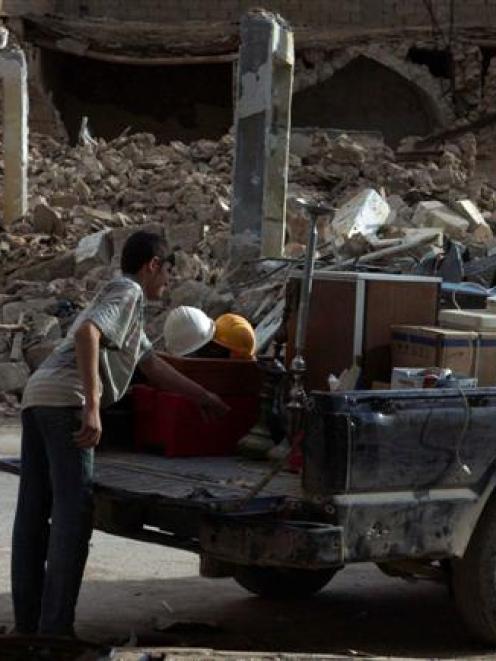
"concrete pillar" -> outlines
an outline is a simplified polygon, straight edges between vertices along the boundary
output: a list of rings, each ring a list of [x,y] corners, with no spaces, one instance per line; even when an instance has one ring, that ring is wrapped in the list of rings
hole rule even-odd
[[[294,61],[293,33],[281,17],[261,10],[255,10],[244,15],[241,21],[241,43],[238,70],[237,102],[235,116],[235,132],[236,142],[233,183],[231,259],[235,259],[249,248],[254,256],[280,257],[284,246],[287,181],[290,130],[290,115]]]
[[[3,82],[3,146],[4,172],[4,194],[3,224],[7,226],[27,213],[27,177],[28,155],[28,106],[27,69],[24,54],[21,50],[0,50],[0,76]]]

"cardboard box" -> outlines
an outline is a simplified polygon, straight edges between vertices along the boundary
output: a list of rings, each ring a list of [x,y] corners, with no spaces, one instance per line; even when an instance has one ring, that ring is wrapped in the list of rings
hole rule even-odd
[[[485,387],[496,386],[496,332],[480,332],[478,335],[478,353],[476,357],[476,372],[478,379],[479,387]]]
[[[440,311],[439,316],[439,322],[441,326],[452,329],[473,331],[478,332],[496,332],[496,314],[485,309],[481,310],[454,310],[450,309]]]
[[[478,387],[487,387],[496,386],[496,332],[488,332],[461,331],[452,329],[421,326],[404,326],[392,326],[392,365],[399,367],[450,367],[456,374],[478,378]]]
[[[371,387],[372,390],[387,390],[391,389],[391,386],[390,382],[374,381],[373,380]]]
[[[398,367],[427,368],[432,367],[449,368],[455,373],[466,376],[477,376],[478,356],[478,334],[471,331],[461,331],[435,327],[402,325],[391,327],[392,337],[392,365]]]

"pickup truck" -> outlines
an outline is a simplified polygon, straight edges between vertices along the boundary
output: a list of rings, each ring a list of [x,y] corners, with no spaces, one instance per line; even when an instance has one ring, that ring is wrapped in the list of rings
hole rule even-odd
[[[170,458],[105,447],[97,455],[95,481],[96,527],[111,534],[192,551],[201,555],[201,575],[212,577],[231,576],[248,590],[265,598],[305,597],[323,588],[339,570],[349,563],[373,562],[390,575],[435,579],[449,583],[461,615],[472,634],[485,644],[496,645],[496,388],[465,390],[452,389],[360,391],[336,393],[313,392],[309,398],[303,452],[304,466],[301,475],[279,472],[255,498],[247,499],[246,494],[270,468],[268,464],[235,457]],[[4,459],[0,469],[18,473],[19,461]]]

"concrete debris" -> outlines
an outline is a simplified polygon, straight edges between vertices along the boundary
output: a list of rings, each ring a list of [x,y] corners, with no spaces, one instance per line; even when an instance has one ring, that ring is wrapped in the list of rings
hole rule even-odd
[[[109,266],[112,258],[112,245],[110,239],[110,230],[106,229],[82,238],[78,244],[75,251],[75,260],[76,264],[75,271],[76,276],[83,276],[95,267],[102,266]]]
[[[282,284],[278,282],[248,289],[239,293],[235,300],[231,311],[254,321],[256,323],[260,320],[272,309],[275,300],[279,299],[282,289]]]
[[[482,214],[472,201],[468,199],[462,199],[453,203],[454,210],[467,219],[469,223],[469,228],[472,233],[472,237],[474,240],[484,244],[490,244],[493,239],[493,233],[489,225]]]
[[[22,314],[26,315],[31,314],[41,313],[57,303],[57,299],[54,297],[49,298],[27,298],[23,300],[8,302],[2,306],[2,322],[8,324],[13,324],[17,322],[20,315]]]
[[[385,224],[391,210],[388,203],[373,189],[365,189],[337,210],[332,223],[332,230],[335,237],[335,244],[338,250],[342,249],[348,252],[357,253],[356,247],[366,241],[368,237],[375,235],[381,226]]]
[[[213,318],[225,313],[230,312],[234,301],[234,296],[229,292],[224,293],[206,285],[205,283],[192,280],[187,280],[174,289],[171,295],[171,307],[176,307],[182,305],[196,306],[202,309]]]
[[[56,347],[58,342],[53,340],[51,341],[42,341],[27,348],[24,353],[24,358],[31,372],[37,369]]]
[[[433,211],[440,210],[446,207],[442,202],[434,200],[420,201],[415,208],[412,216],[411,217],[411,225],[415,227],[421,227],[426,225],[429,214]]]
[[[52,207],[59,207],[65,209],[71,209],[76,206],[79,202],[79,198],[76,194],[72,193],[60,193],[60,192],[52,195],[49,200]]]
[[[309,220],[307,215],[297,203],[297,196],[291,195],[287,200],[286,226],[287,232],[287,243],[305,244],[308,237]],[[319,244],[328,242],[332,237],[330,218],[329,216],[320,216],[317,221],[318,240]]]
[[[302,243],[290,242],[285,245],[284,252],[284,257],[291,258],[295,259],[300,258],[304,256],[306,251],[306,246]]]
[[[345,165],[363,165],[367,159],[367,153],[365,148],[352,140],[345,134],[338,137],[333,144],[330,156],[333,162]]]
[[[30,372],[28,366],[22,362],[0,362],[0,391],[7,393],[21,394],[29,377]]]
[[[188,280],[193,280],[202,282],[205,279],[209,269],[197,254],[189,254],[183,250],[175,250],[175,263],[173,275],[174,280],[181,282]]]
[[[200,222],[189,222],[171,226],[166,228],[166,237],[171,248],[179,248],[192,253],[203,238],[204,232],[204,227],[206,223]]]
[[[468,221],[461,216],[447,209],[441,208],[443,209],[434,209],[427,215],[426,224],[427,227],[436,227],[442,229],[448,238],[464,240],[469,225]]]
[[[469,220],[451,210],[442,203],[434,201],[419,202],[412,219],[412,224],[418,227],[434,227],[442,229],[448,238],[463,240],[469,228]]]
[[[187,145],[177,141],[159,145],[149,133],[126,134],[109,142],[96,138],[74,147],[32,133],[29,157],[29,209],[25,216],[0,234],[1,322],[16,325],[23,314],[23,330],[0,331],[0,415],[6,407],[2,393],[20,393],[29,370],[34,370],[66,333],[78,311],[87,304],[101,285],[119,271],[120,254],[126,238],[140,228],[166,237],[176,260],[167,297],[147,310],[147,331],[161,349],[162,324],[170,308],[183,304],[199,306],[214,317],[229,310],[247,316],[254,325],[267,318],[283,298],[288,269],[305,256],[309,220],[294,201],[301,196],[320,201],[334,211],[318,219],[318,268],[347,269],[359,264],[409,273],[444,256],[449,240],[462,241],[470,259],[490,257],[496,245],[492,232],[496,227],[496,188],[476,171],[477,143],[473,135],[467,134],[423,155],[406,139],[396,154],[380,140],[319,130],[293,134],[290,157],[285,256],[289,261],[259,261],[259,240],[249,231],[233,236],[230,228],[234,137],[227,135],[217,142],[202,140]],[[0,168],[0,188],[5,182]]]
[[[470,228],[472,231],[481,225],[487,225],[484,218],[480,212],[472,201],[467,199],[461,199],[463,200],[458,200],[453,203],[453,209],[461,215],[465,217],[469,220]]]
[[[59,320],[57,317],[43,313],[36,313],[32,315],[32,322],[28,337],[28,342],[51,341],[55,341],[61,338],[62,334]]]
[[[69,251],[65,254],[57,255],[51,259],[41,260],[37,263],[33,263],[11,270],[9,268],[4,272],[7,277],[7,282],[24,281],[35,281],[48,282],[62,278],[69,278],[74,275],[75,263],[74,255],[73,251]]]
[[[33,213],[33,228],[35,232],[46,234],[54,234],[62,237],[64,233],[64,226],[60,212],[43,202],[39,202],[35,207]]]

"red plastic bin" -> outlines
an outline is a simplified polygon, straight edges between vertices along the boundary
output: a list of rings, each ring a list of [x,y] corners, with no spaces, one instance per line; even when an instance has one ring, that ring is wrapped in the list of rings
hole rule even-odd
[[[156,406],[156,390],[146,385],[134,385],[131,391],[132,412],[134,447],[139,451],[154,443],[153,439],[157,437],[154,431],[156,428],[155,418]]]
[[[133,419],[135,447],[139,452],[148,449],[159,450],[168,457],[217,456],[234,454],[237,443],[255,424],[258,416],[258,395],[223,395],[222,399],[230,406],[230,412],[215,421],[205,421],[198,406],[186,397],[179,395],[154,389],[147,386],[140,385],[133,388]]]
[[[258,395],[261,388],[261,372],[256,361],[252,360],[200,358],[189,358],[177,357],[158,352],[159,357],[184,375],[211,391],[219,395]]]

